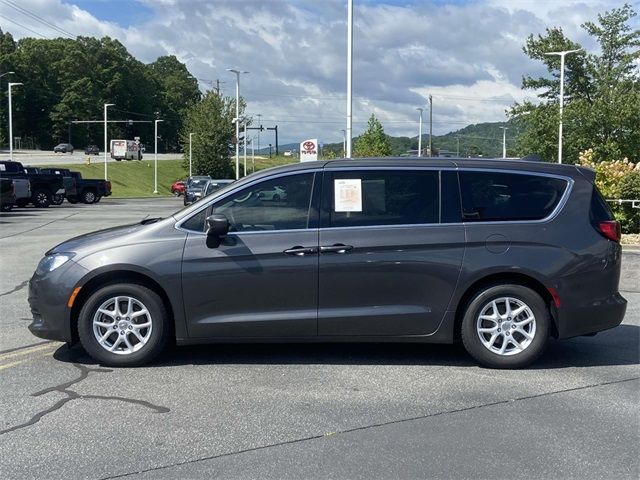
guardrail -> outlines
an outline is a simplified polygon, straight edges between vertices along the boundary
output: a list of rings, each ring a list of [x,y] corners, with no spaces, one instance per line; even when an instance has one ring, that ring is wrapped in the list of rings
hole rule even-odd
[[[616,199],[607,199],[607,203],[608,202],[614,203],[618,205],[622,205],[624,203],[631,203],[632,208],[636,208],[640,209],[640,200],[617,199]]]

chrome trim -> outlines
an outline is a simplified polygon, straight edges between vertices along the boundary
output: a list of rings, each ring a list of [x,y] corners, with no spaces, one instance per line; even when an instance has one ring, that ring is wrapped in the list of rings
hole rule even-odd
[[[308,169],[297,171],[282,172],[272,175],[260,178],[246,184],[244,184],[237,189],[233,189],[222,196],[217,197],[207,202],[200,208],[195,211],[189,216],[182,219],[174,224],[174,228],[181,231],[189,233],[201,233],[205,235],[207,234],[204,232],[199,232],[182,228],[181,225],[193,217],[197,215],[203,210],[235,193],[239,190],[249,187],[262,182],[286,176],[290,176],[311,173],[316,173],[324,171],[321,168],[317,169]],[[276,232],[285,231],[287,230],[266,230],[260,232]],[[239,233],[255,233],[253,232],[230,232],[234,234]],[[314,229],[295,229],[295,231],[306,230],[316,230]]]

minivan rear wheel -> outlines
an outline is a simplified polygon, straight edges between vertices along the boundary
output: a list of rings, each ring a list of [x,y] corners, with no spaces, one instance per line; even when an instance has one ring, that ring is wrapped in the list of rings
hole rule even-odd
[[[136,284],[112,284],[95,291],[88,299],[81,310],[78,321],[78,332],[81,344],[89,355],[105,365],[117,367],[128,367],[139,366],[149,362],[165,348],[168,340],[168,316],[162,300],[155,292],[144,286]]]
[[[491,368],[522,368],[532,363],[541,355],[547,343],[549,335],[550,316],[547,306],[538,293],[522,285],[508,284],[501,284],[487,287],[477,292],[471,300],[465,311],[461,328],[462,341],[468,353],[482,365]]]

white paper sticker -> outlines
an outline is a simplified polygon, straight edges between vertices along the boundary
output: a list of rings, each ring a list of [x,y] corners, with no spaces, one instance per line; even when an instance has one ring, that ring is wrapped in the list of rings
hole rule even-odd
[[[362,212],[362,188],[361,179],[334,179],[335,212]]]
[[[6,168],[4,164],[0,164],[0,171],[6,171]]]

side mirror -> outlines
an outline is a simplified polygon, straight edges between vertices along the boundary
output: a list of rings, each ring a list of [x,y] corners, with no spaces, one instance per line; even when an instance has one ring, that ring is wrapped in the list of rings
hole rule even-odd
[[[223,214],[214,214],[206,217],[207,229],[207,235],[213,237],[222,237],[226,235],[229,231],[230,226],[227,217]]]

